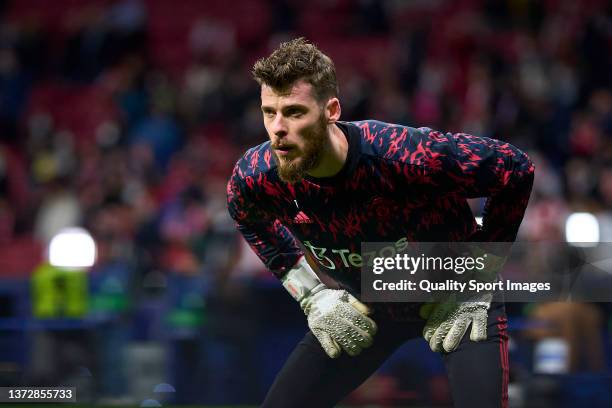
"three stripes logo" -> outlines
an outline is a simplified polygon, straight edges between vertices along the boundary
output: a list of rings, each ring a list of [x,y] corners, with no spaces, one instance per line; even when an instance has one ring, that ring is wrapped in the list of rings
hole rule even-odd
[[[308,224],[312,223],[312,220],[301,210],[300,209],[296,199],[294,201],[295,205],[298,211],[298,212],[293,219],[293,223],[296,224]]]
[[[293,222],[295,224],[303,224],[312,223],[312,221],[303,211],[299,211],[297,215],[294,217]]]

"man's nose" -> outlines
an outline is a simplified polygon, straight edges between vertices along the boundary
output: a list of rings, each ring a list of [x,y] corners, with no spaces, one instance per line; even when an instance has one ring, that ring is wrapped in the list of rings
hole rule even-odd
[[[286,122],[282,115],[278,114],[277,114],[274,119],[271,125],[271,130],[273,134],[280,138],[284,137],[288,133],[287,129]]]

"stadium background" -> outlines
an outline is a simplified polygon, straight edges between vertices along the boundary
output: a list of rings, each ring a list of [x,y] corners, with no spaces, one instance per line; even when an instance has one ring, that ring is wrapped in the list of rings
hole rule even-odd
[[[344,120],[371,119],[471,133],[507,140],[527,151],[537,166],[535,189],[518,239],[562,241],[567,215],[582,210],[596,215],[603,227],[612,225],[612,7],[605,1],[467,0],[463,1],[289,0],[275,1],[165,0],[18,0],[0,2],[0,385],[75,385],[84,404],[128,404],[253,405],[260,401],[278,369],[306,328],[302,313],[246,247],[225,210],[225,182],[243,149],[265,140],[257,86],[250,77],[251,64],[283,40],[304,34],[337,62]],[[512,407],[610,406],[612,321],[609,305],[512,305],[510,309]],[[377,375],[348,399],[346,405],[447,406],[450,397],[441,359],[427,351],[425,342],[416,342],[395,355]],[[45,248],[53,236],[68,226],[84,226],[93,236],[99,249],[96,264],[83,273],[59,271],[46,263]],[[539,374],[533,350],[548,336],[561,337],[577,358],[565,374]],[[528,327],[543,317],[555,316],[556,332],[537,333]],[[473,202],[476,214],[483,203]]]

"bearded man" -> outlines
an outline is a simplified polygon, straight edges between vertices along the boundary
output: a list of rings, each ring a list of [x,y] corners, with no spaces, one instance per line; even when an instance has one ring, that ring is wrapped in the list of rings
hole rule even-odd
[[[332,407],[364,381],[404,342],[424,336],[433,351],[443,353],[456,408],[507,407],[508,366],[507,323],[503,304],[484,297],[465,302],[440,302],[431,313],[417,303],[367,303],[361,301],[361,242],[398,242],[514,241],[527,204],[533,182],[534,166],[524,153],[506,142],[460,133],[442,133],[425,127],[417,128],[371,120],[340,122],[341,108],[334,64],[331,59],[302,37],[282,44],[271,55],[256,62],[252,71],[261,88],[261,112],[269,140],[248,150],[237,163],[228,185],[228,209],[247,242],[304,310],[310,329],[286,362],[264,400],[263,407]],[[477,224],[466,199],[488,196],[482,228]],[[334,288],[323,284],[314,269],[338,283]],[[309,252],[314,265],[309,264],[304,255]]]

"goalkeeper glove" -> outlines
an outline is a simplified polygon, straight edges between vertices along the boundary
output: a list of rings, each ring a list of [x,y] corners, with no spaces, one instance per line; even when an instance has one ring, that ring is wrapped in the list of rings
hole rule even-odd
[[[305,259],[301,258],[294,268],[289,271],[281,280],[283,285],[298,302],[307,316],[308,326],[317,339],[328,356],[332,358],[338,357],[343,350],[351,356],[357,355],[372,344],[377,327],[374,321],[368,317],[369,311],[368,307],[359,301],[347,291],[331,289],[325,286],[318,278]]]
[[[472,326],[470,336],[471,341],[484,341],[487,337],[487,312],[492,298],[492,294],[484,294],[469,301],[456,302],[454,294],[446,300],[436,305],[428,319],[424,328],[423,333],[425,339],[429,344],[432,351],[437,352],[443,351],[448,352],[455,350],[471,324]]]
[[[476,294],[465,300],[457,301],[454,293],[438,304],[426,304],[421,309],[422,315],[427,321],[423,331],[423,336],[434,352],[451,352],[456,349],[471,324],[470,340],[475,341],[484,341],[487,337],[487,314],[492,298],[492,293],[486,292],[481,294]],[[506,258],[505,252],[509,249],[504,246],[500,249],[498,244],[496,252],[503,255],[495,255],[475,244],[471,249],[472,256],[486,258],[485,267],[474,274],[478,281],[485,282],[491,282],[495,281],[505,262]],[[485,249],[489,249],[492,244],[488,243]]]

